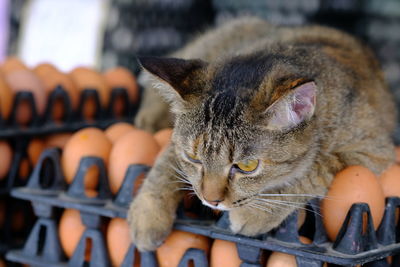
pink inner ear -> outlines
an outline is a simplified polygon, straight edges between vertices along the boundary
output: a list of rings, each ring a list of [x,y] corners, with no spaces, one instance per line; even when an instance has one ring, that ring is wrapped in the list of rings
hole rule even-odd
[[[267,127],[271,130],[280,130],[289,129],[295,127],[305,120],[311,118],[314,113],[315,106],[316,100],[316,86],[314,82],[309,82],[299,86],[295,88],[291,94],[279,100],[269,107],[267,110],[273,114],[268,123]]]
[[[292,104],[292,109],[293,111],[298,117],[299,122],[311,117],[313,114],[315,106],[316,98],[315,93],[316,95],[316,86],[314,82],[309,82],[302,85],[295,89],[294,100]]]

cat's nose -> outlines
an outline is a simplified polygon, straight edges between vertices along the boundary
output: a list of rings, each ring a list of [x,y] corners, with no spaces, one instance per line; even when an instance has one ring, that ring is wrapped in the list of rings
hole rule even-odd
[[[225,199],[220,199],[211,201],[206,199],[205,200],[211,205],[216,206],[221,202]]]

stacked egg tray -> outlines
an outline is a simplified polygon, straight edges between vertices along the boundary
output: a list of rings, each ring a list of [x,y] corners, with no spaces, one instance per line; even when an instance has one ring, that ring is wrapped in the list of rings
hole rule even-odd
[[[38,218],[22,249],[9,251],[6,256],[8,260],[40,267],[59,266],[111,266],[104,238],[100,228],[103,219],[119,217],[126,218],[128,207],[131,201],[135,182],[140,176],[148,172],[149,167],[142,165],[130,165],[120,190],[114,198],[110,191],[103,161],[95,157],[87,157],[82,159],[75,178],[69,186],[65,185],[60,164],[60,151],[56,149],[49,149],[43,152],[26,186],[14,189],[11,194],[17,198],[30,201]],[[236,243],[239,256],[242,261],[241,267],[261,267],[261,259],[266,250],[294,254],[299,267],[322,266],[325,261],[334,266],[338,265],[351,266],[359,264],[366,264],[365,266],[400,266],[400,228],[396,221],[396,211],[400,206],[400,198],[387,198],[384,218],[375,232],[368,205],[363,203],[353,204],[334,243],[328,241],[320,216],[318,199],[310,200],[304,225],[298,230],[298,216],[297,211],[291,215],[276,229],[266,234],[254,238],[236,235],[229,231],[228,213],[224,213],[218,218],[200,214],[199,220],[186,216],[182,204],[178,211],[178,217],[173,228],[202,235],[215,239],[229,240]],[[64,254],[59,241],[56,211],[61,208],[75,209],[80,211],[82,221],[86,228],[71,258],[67,259]],[[131,245],[120,267],[133,266],[136,256],[140,256],[141,266],[157,267],[158,263],[154,252],[135,254],[135,246]],[[180,261],[179,267],[184,267],[191,261],[195,267],[204,267],[209,265],[206,253],[202,250],[191,248],[186,251]],[[98,196],[90,198],[84,194],[84,178],[87,171],[95,165],[99,171]],[[313,244],[304,244],[299,241],[299,234],[307,235],[313,240]],[[91,246],[89,263],[85,258],[86,246],[89,242]],[[391,265],[387,261],[387,256],[393,256]]]
[[[91,126],[95,127],[104,128],[116,122],[123,121],[131,122],[137,112],[140,101],[140,99],[135,103],[130,102],[126,89],[122,88],[113,88],[110,94],[110,100],[107,107],[100,105],[100,98],[97,90],[90,88],[85,89],[81,93],[77,110],[72,109],[70,99],[66,90],[59,86],[49,95],[45,111],[42,116],[38,114],[33,95],[31,92],[18,92],[15,96],[10,116],[7,120],[0,115],[0,138],[16,137],[23,136],[35,136],[53,133],[68,132],[72,132],[82,128]],[[19,125],[16,119],[18,108],[22,101],[27,101],[31,109],[32,118],[27,126],[23,126]],[[55,122],[52,117],[52,112],[57,101],[62,101],[64,108],[64,113],[61,122]],[[83,109],[86,103],[94,99],[96,110],[93,118],[89,120],[84,118],[83,113]],[[114,109],[117,99],[121,99],[124,106],[124,112],[117,118]],[[139,89],[139,96],[141,95]]]
[[[25,185],[28,179],[28,176],[32,166],[27,165],[23,166],[24,162],[29,163],[27,152],[27,148],[29,141],[28,137],[20,139],[16,138],[7,138],[9,139],[2,140],[9,144],[13,151],[12,162],[8,172],[0,181],[0,259],[8,250],[19,248],[23,246],[25,240],[28,235],[35,220],[35,217],[31,207],[24,201],[11,198],[9,194],[12,187]],[[20,172],[25,167],[25,173]],[[6,266],[15,266],[9,264]]]

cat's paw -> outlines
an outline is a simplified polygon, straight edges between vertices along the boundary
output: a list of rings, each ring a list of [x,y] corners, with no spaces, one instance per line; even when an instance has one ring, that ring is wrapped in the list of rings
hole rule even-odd
[[[270,214],[261,212],[257,210],[245,208],[240,208],[229,211],[230,227],[231,231],[236,234],[241,234],[247,236],[255,236],[266,233],[279,225],[283,219],[279,216],[273,216]]]
[[[168,212],[159,200],[155,198],[150,194],[142,193],[141,195],[140,192],[131,205],[128,214],[128,222],[130,226],[132,242],[137,247],[139,251],[153,251],[162,244],[170,232],[175,218],[174,213]]]

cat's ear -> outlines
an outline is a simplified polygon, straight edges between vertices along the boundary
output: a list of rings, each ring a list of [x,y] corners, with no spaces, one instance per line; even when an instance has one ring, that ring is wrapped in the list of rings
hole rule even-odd
[[[269,116],[269,120],[267,126],[268,130],[277,130],[282,131],[289,130],[297,126],[301,123],[309,119],[313,116],[315,108],[316,102],[316,94],[317,88],[315,83],[311,81],[298,86],[295,88],[288,94],[275,101],[266,111]]]
[[[175,58],[149,57],[138,57],[139,62],[142,67],[149,72],[155,76],[171,86],[179,96],[183,99],[188,95],[194,93],[194,88],[193,84],[194,80],[196,80],[193,76],[197,71],[206,66],[205,62],[199,59],[187,60]],[[167,88],[167,92],[160,92],[168,98],[171,98]],[[163,88],[159,88],[160,90],[165,89]]]

